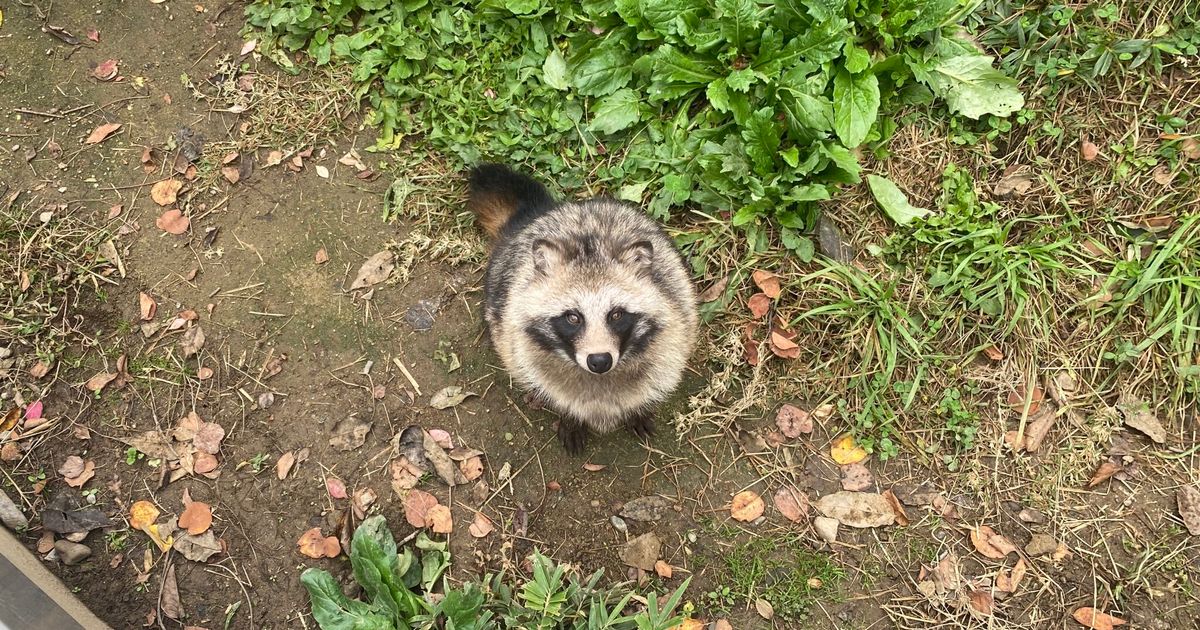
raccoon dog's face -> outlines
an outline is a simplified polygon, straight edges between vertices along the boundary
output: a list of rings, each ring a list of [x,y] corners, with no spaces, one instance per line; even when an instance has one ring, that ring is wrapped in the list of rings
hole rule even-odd
[[[593,375],[607,374],[642,354],[658,334],[659,326],[649,307],[656,298],[646,275],[654,257],[650,242],[642,241],[610,247],[615,251],[603,252],[603,244],[584,244],[573,247],[540,239],[534,245],[534,264],[539,278],[532,289],[538,293],[540,314],[527,323],[525,331],[538,346]]]

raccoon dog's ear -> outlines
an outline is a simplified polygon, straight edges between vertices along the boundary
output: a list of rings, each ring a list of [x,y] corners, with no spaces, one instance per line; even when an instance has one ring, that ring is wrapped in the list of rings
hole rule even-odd
[[[632,266],[641,270],[648,269],[653,262],[653,246],[651,242],[647,240],[640,240],[626,245],[618,255],[618,260],[623,264]]]
[[[538,273],[546,274],[564,262],[565,256],[563,250],[557,243],[544,239],[536,239],[532,245],[532,256],[535,269]]]

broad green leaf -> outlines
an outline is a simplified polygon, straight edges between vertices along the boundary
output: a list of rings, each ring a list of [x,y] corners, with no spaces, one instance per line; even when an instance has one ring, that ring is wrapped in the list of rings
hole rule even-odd
[[[868,174],[867,179],[869,187],[878,204],[893,221],[900,225],[907,225],[916,219],[925,217],[931,212],[927,209],[915,207],[909,202],[907,197],[894,182],[886,178],[872,174]]]
[[[789,201],[802,202],[823,201],[831,199],[828,187],[817,184],[807,184],[794,187],[783,196]]]
[[[662,45],[653,54],[655,80],[670,83],[694,85],[706,85],[720,76],[709,66],[701,63],[685,55],[671,45]]]
[[[818,24],[788,42],[780,54],[780,61],[785,69],[799,62],[819,64],[833,60],[840,54],[845,40],[845,34],[850,27],[846,20],[840,18]]]
[[[849,148],[857,147],[864,141],[876,120],[880,104],[880,95],[878,81],[874,74],[851,75],[847,70],[841,69],[834,78],[834,100],[833,104],[834,116],[834,128],[839,138]]]
[[[746,50],[748,45],[758,34],[760,25],[759,14],[759,8],[754,0],[716,0],[715,4],[718,11],[721,30],[728,42],[740,50]]]
[[[812,240],[804,236],[797,234],[792,228],[781,228],[781,240],[786,248],[794,252],[800,260],[802,262],[806,263],[811,261],[815,254],[815,247]]]
[[[907,35],[912,36],[957,23],[976,9],[983,0],[928,0],[917,4],[919,8],[919,15],[906,29]]]
[[[757,171],[761,173],[768,173],[772,170],[781,140],[781,135],[776,125],[774,111],[768,107],[754,112],[741,132],[746,153],[754,163]]]
[[[559,50],[555,47],[547,57],[542,66],[543,74],[543,79],[547,85],[557,90],[567,90],[569,86],[568,70],[566,62],[563,56]]]
[[[730,104],[728,88],[725,78],[720,78],[711,82],[706,89],[706,97],[713,108],[719,112],[730,112]]]
[[[843,16],[845,12],[846,0],[802,0],[803,4],[807,7],[809,14],[813,16],[816,20],[822,22],[831,20]]]
[[[577,57],[572,59],[570,74],[578,93],[588,96],[604,96],[626,86],[633,76],[632,68],[633,58],[619,40],[610,37],[590,46]]]
[[[747,92],[757,79],[756,73],[749,68],[744,68],[739,70],[735,70],[726,77],[726,81],[730,89],[743,93]]]
[[[794,126],[798,133],[803,128],[821,132],[828,131],[833,128],[833,104],[823,96],[814,96],[803,91],[786,89],[781,92],[781,102],[790,124]]]
[[[685,35],[687,30],[686,26],[689,18],[707,8],[707,3],[700,0],[635,0],[641,7],[641,16],[645,23],[657,32],[664,35]]]
[[[322,630],[396,630],[396,626],[387,617],[363,602],[347,598],[343,593],[341,587],[327,571],[309,567],[301,574],[300,581],[309,593],[313,617]]]
[[[835,142],[826,141],[818,144],[818,154],[830,160],[831,164],[822,171],[823,175],[830,180],[845,183],[858,183],[860,179],[859,175],[861,167],[854,155],[849,149]]]
[[[599,133],[608,134],[615,133],[639,122],[639,99],[637,93],[633,90],[626,87],[612,94],[602,98],[597,103],[589,128]]]
[[[1024,99],[1015,80],[992,68],[992,57],[979,54],[967,54],[944,59],[933,66],[929,74],[929,86],[935,94],[944,99],[952,112],[974,119],[990,114],[1003,117],[1009,115],[1024,106]]]
[[[383,516],[377,515],[365,519],[356,530],[352,540],[350,558],[356,580],[362,587],[375,608],[389,612],[397,619],[406,619],[427,609],[424,601],[408,589],[402,580],[406,567],[402,567],[394,539]]]
[[[530,14],[542,7],[542,0],[504,0],[504,5],[508,10],[517,15],[521,15]]]
[[[843,49],[845,57],[844,67],[852,74],[857,74],[866,70],[870,65],[870,54],[864,49],[854,45],[853,43],[847,42]]]

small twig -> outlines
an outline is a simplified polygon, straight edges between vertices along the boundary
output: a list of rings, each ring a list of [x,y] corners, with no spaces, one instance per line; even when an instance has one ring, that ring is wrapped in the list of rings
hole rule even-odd
[[[21,108],[14,108],[12,111],[19,113],[34,115],[50,118],[59,119],[65,118],[64,115]]]

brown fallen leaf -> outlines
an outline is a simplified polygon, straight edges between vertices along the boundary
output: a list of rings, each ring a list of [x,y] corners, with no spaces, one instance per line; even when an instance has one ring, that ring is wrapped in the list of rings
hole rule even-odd
[[[46,376],[49,372],[52,366],[41,360],[39,360],[29,371],[30,376],[36,379],[40,379]]]
[[[169,206],[175,204],[179,192],[183,186],[183,182],[173,178],[169,178],[158,182],[153,185],[151,189],[151,197],[154,202],[161,206]]]
[[[770,621],[774,616],[774,610],[772,605],[766,600],[760,598],[755,601],[755,608],[757,613],[764,619]]]
[[[201,326],[195,325],[184,332],[180,340],[180,346],[185,358],[193,356],[201,350],[205,343],[205,335]]]
[[[993,559],[1001,559],[1010,554],[1018,551],[1017,547],[1010,542],[1007,538],[997,533],[989,526],[982,525],[970,531],[970,540],[977,551],[986,557]]]
[[[1177,490],[1177,506],[1184,525],[1193,536],[1200,536],[1200,489],[1193,485],[1184,485]]]
[[[212,523],[212,516],[211,507],[206,503],[198,501],[192,501],[185,509],[178,519],[178,526],[183,529],[187,530],[188,534],[195,535],[199,535],[208,530]]]
[[[142,530],[154,523],[160,513],[156,506],[148,501],[143,500],[139,500],[130,507],[130,513],[129,522],[130,526],[136,529]]]
[[[1007,593],[1014,593],[1018,588],[1026,573],[1027,568],[1024,558],[1019,558],[1017,562],[1010,572],[1007,568],[1001,570],[997,575],[996,586],[997,590]]]
[[[197,371],[197,378],[202,381],[207,380],[213,377],[215,373],[213,369],[206,366],[201,366]]]
[[[1056,407],[1052,402],[1040,406],[1036,413],[1031,412],[1026,429],[1023,448],[1030,452],[1037,452],[1053,425],[1057,417]]]
[[[889,502],[879,493],[838,491],[821,497],[812,505],[825,516],[835,519],[843,525],[858,528],[867,528],[891,525],[895,522],[895,515]]]
[[[77,456],[72,455],[68,457],[59,471],[68,485],[74,488],[80,488],[95,475],[95,465],[94,461],[90,460],[85,461]]]
[[[383,250],[373,255],[364,262],[349,289],[354,290],[366,288],[382,282],[388,278],[394,269],[394,254],[389,250]]]
[[[758,519],[763,513],[765,508],[765,504],[762,498],[755,492],[747,490],[736,494],[731,501],[730,512],[731,517],[742,522],[749,522]]]
[[[775,420],[776,425],[787,438],[797,438],[801,435],[811,433],[813,429],[813,421],[811,415],[806,411],[790,404],[783,404],[778,411]]]
[[[1020,384],[1009,391],[1007,398],[1007,402],[1009,407],[1019,412],[1023,410],[1025,406],[1027,391],[1025,384]],[[1040,386],[1035,384],[1032,391],[1028,393],[1030,399],[1028,413],[1033,414],[1037,412],[1044,398],[1044,392]]]
[[[971,588],[967,593],[968,600],[971,612],[983,617],[987,617],[992,615],[994,610],[994,598],[992,594],[986,590],[977,588]]]
[[[865,449],[857,445],[852,434],[845,434],[832,443],[830,454],[835,463],[842,465],[854,464],[863,461],[868,455]]]
[[[1123,416],[1125,425],[1138,431],[1151,438],[1156,444],[1162,444],[1166,442],[1167,433],[1161,422],[1148,403],[1128,392],[1123,392],[1120,397],[1116,406]]]
[[[1075,610],[1072,615],[1075,620],[1082,625],[1093,630],[1113,630],[1114,627],[1122,625],[1128,622],[1120,618],[1099,611],[1091,607],[1082,607]]]
[[[86,139],[84,144],[97,144],[105,140],[123,127],[120,123],[106,123],[96,127]]]
[[[769,340],[769,346],[773,354],[781,358],[788,359],[794,359],[799,357],[800,349],[798,345],[793,341],[794,333],[788,333],[781,330],[777,329],[772,331]]]
[[[319,265],[328,262],[329,258],[325,248],[321,247],[315,254],[314,259],[315,264]]]
[[[276,464],[276,475],[279,480],[285,480],[295,463],[295,456],[292,451],[288,451],[279,457]]]
[[[240,180],[240,172],[239,167],[227,166],[221,168],[221,175],[231,184],[237,184]]]
[[[729,276],[725,276],[719,279],[698,295],[698,300],[701,304],[715,301],[723,295],[729,282]]]
[[[598,472],[603,470],[608,466],[601,464],[589,463],[585,463],[581,466],[586,470],[590,472]]]
[[[439,504],[432,507],[428,512],[427,517],[433,532],[443,534],[450,534],[453,530],[453,524],[451,511],[448,507]]]
[[[992,361],[999,361],[1003,359],[1005,355],[1001,350],[994,345],[988,345],[983,350],[984,354]]]
[[[345,485],[341,480],[335,477],[328,477],[326,480],[326,486],[328,494],[333,498],[338,499],[344,499],[348,497]]]
[[[416,489],[410,489],[403,500],[406,521],[415,528],[424,528],[430,525],[429,513],[433,507],[439,505],[437,498],[432,494]]]
[[[459,462],[459,469],[465,477],[467,481],[473,481],[482,476],[484,469],[482,458],[477,455],[466,460]]]
[[[155,223],[157,227],[167,233],[174,235],[181,235],[187,232],[190,225],[190,219],[177,209],[172,209],[164,212],[156,219]]]
[[[210,454],[215,455],[220,451],[222,441],[225,436],[225,432],[222,426],[213,422],[201,422],[197,430],[193,439],[193,444],[199,451]]]
[[[477,538],[483,538],[493,531],[494,526],[491,520],[481,512],[477,512],[473,521],[468,530],[471,536]]]
[[[1122,470],[1121,465],[1109,459],[1102,462],[1100,464],[1087,484],[1086,488],[1093,488],[1110,479],[1113,475]]]
[[[94,28],[88,28],[85,32],[85,36],[90,40],[94,42],[99,43],[100,39],[100,35],[97,29],[93,27]]]
[[[860,463],[855,463],[841,467],[842,474],[841,483],[843,490],[852,491],[862,491],[871,487],[874,482],[873,476],[867,467]]]
[[[103,82],[107,82],[116,78],[118,74],[118,61],[114,59],[108,59],[97,64],[92,73],[94,78]]]
[[[297,542],[301,554],[314,559],[337,557],[341,552],[340,544],[337,538],[333,536],[324,536],[318,526],[304,532]]]
[[[1081,142],[1080,151],[1082,159],[1086,161],[1093,161],[1098,157],[1099,151],[1099,147],[1090,141],[1085,140]]]
[[[174,564],[168,564],[164,576],[159,602],[160,609],[165,616],[177,621],[184,618],[185,614],[181,602],[175,573]]]
[[[765,293],[758,293],[751,296],[748,301],[748,307],[754,319],[760,319],[764,317],[770,309],[771,305],[771,300]]]
[[[909,525],[910,521],[902,503],[896,496],[890,488],[881,494],[887,500],[895,515],[895,519],[897,524],[903,527]]]
[[[85,383],[85,387],[90,391],[94,393],[99,393],[110,383],[118,377],[118,373],[98,373]]]
[[[784,517],[793,522],[798,523],[807,522],[810,507],[809,500],[806,494],[791,486],[785,486],[777,490],[773,497],[773,503],[775,507]]]
[[[655,573],[660,577],[664,579],[670,579],[673,575],[673,567],[669,564],[662,560],[657,560],[654,566]]]
[[[141,320],[146,321],[154,320],[157,310],[157,303],[152,297],[142,291],[139,295],[139,308]]]
[[[762,270],[757,270],[752,273],[752,279],[754,283],[760,290],[763,294],[772,299],[776,298],[780,295],[781,291],[780,277],[770,272]]]
[[[646,571],[652,571],[655,563],[660,559],[662,545],[661,540],[652,532],[648,532],[626,542],[619,552],[619,557],[625,565],[630,566]]]
[[[1025,195],[1030,189],[1033,183],[1033,179],[1029,173],[1029,169],[1023,165],[1014,164],[1006,168],[1001,178],[993,188],[993,194],[1000,197],[1007,197],[1013,195]]]

